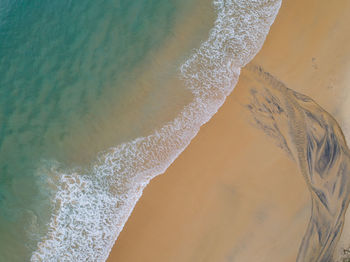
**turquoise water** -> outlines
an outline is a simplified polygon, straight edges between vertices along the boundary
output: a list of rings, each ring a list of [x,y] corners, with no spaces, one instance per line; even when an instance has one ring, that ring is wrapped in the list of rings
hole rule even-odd
[[[281,4],[280,0],[247,1],[241,0],[120,0],[90,1],[46,0],[26,1],[2,1],[0,7],[0,240],[0,261],[104,261],[131,213],[143,190],[153,177],[165,172],[167,168],[186,147],[205,123],[215,114],[237,82],[240,70],[260,49]]]
[[[143,87],[130,84],[138,77],[140,69],[149,58],[170,37],[176,21],[188,5],[189,1],[154,0],[137,0],[73,1],[67,0],[4,1],[0,4],[0,254],[0,261],[25,261],[36,248],[37,243],[46,232],[52,208],[50,203],[52,196],[52,191],[48,184],[46,171],[41,171],[48,161],[55,160],[66,166],[85,164],[100,150],[143,134],[148,112],[133,118],[140,120],[129,123],[121,116],[127,109],[116,111],[116,107],[127,107],[135,102],[129,95]],[[110,128],[107,136],[98,141],[105,128]],[[113,124],[104,123],[103,118],[109,118]],[[119,120],[123,127],[117,125]]]

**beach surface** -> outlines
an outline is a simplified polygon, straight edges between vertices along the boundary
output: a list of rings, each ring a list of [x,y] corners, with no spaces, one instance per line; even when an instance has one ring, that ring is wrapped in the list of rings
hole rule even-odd
[[[155,178],[145,190],[118,239],[111,253],[108,261],[241,261],[295,261],[310,215],[310,196],[305,182],[295,162],[267,136],[253,125],[251,116],[247,112],[246,107],[251,98],[250,89],[257,87],[251,72],[243,69],[238,85],[217,114],[204,126],[189,146],[169,168],[164,175]],[[312,98],[337,120],[348,142],[350,138],[349,101],[349,88],[350,52],[348,27],[350,18],[347,14],[350,9],[350,2],[338,0],[336,4],[324,0],[320,1],[285,0],[262,49],[254,59],[251,64],[259,65],[290,88]],[[343,247],[350,243],[346,236],[350,234],[343,234],[339,244]],[[349,222],[345,222],[344,232],[349,232]]]

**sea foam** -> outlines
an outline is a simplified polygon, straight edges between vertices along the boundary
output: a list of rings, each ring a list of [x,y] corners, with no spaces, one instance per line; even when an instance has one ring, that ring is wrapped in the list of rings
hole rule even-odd
[[[215,0],[213,4],[217,12],[217,18],[208,38],[191,56],[180,68],[180,75],[186,85],[194,95],[193,101],[185,107],[175,119],[146,137],[140,137],[130,142],[119,145],[99,154],[91,170],[87,172],[77,171],[69,171],[63,172],[58,169],[50,171],[55,173],[57,190],[53,200],[53,213],[51,218],[47,235],[39,241],[36,251],[32,253],[31,261],[105,261],[113,245],[141,195],[143,190],[152,178],[165,172],[168,167],[186,147],[199,131],[201,125],[205,124],[217,111],[231,92],[236,84],[239,76],[240,68],[247,64],[260,49],[281,5],[281,0]]]

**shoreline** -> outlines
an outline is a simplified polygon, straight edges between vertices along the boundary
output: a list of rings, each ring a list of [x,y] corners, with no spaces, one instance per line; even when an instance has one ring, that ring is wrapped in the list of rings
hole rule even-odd
[[[87,258],[94,260],[104,260],[119,234],[140,197],[144,188],[152,178],[164,172],[173,161],[184,149],[197,134],[200,127],[204,124],[216,113],[236,84],[239,73],[239,67],[245,64],[260,48],[278,11],[280,4],[280,0],[274,0],[266,5],[254,3],[244,3],[238,10],[234,10],[235,3],[220,1],[215,1],[218,17],[207,39],[188,59],[181,67],[181,73],[184,81],[194,97],[193,101],[184,108],[177,117],[148,136],[138,138],[130,142],[114,147],[99,155],[98,161],[93,167],[94,176],[84,176],[75,173],[61,174],[57,193],[54,198],[54,202],[57,206],[57,212],[52,215],[49,226],[49,233],[38,245],[38,249],[33,253],[32,260],[49,260],[64,256],[70,260],[83,260]],[[244,22],[248,16],[254,26]],[[73,216],[67,206],[71,206],[75,211]],[[243,51],[231,50],[233,45]],[[98,213],[98,218],[94,219],[93,213]],[[72,223],[80,226],[71,228]],[[217,45],[223,47],[218,50]],[[254,12],[258,10],[259,16]],[[71,217],[68,221],[64,218]]]
[[[158,176],[147,186],[112,251],[107,261],[224,261],[228,257],[242,261],[249,261],[258,257],[265,261],[274,257],[275,261],[295,261],[298,249],[309,218],[310,205],[305,183],[295,166],[274,143],[252,127],[242,115],[245,102],[248,95],[245,90],[251,83],[240,76],[239,83],[220,110],[201,130],[188,147],[168,169],[163,176]],[[271,72],[290,87],[313,98],[336,118],[348,140],[350,127],[346,114],[348,96],[345,88],[349,81],[344,73],[349,66],[348,62],[341,63],[350,53],[345,41],[339,44],[333,36],[342,33],[350,19],[343,15],[349,4],[342,1],[328,8],[328,3],[312,1],[306,7],[303,1],[284,1],[279,13],[263,47],[253,61]],[[274,208],[265,214],[258,214],[259,205],[265,206],[274,202]],[[277,226],[281,232],[287,228],[292,224],[287,235],[281,240],[278,233],[271,229]],[[249,178],[239,177],[233,178],[229,175],[243,173]],[[339,21],[338,30],[332,30],[333,21]],[[319,20],[326,13],[331,13],[327,19]],[[330,51],[323,55],[325,43]],[[259,198],[265,198],[266,203],[258,203]],[[293,220],[286,215],[290,212],[295,216]],[[250,231],[253,226],[261,225],[256,230]],[[279,177],[280,173],[285,173],[284,180]],[[296,22],[294,17],[304,17]],[[266,174],[267,181],[260,179]],[[258,181],[261,185],[255,185],[253,181]],[[347,223],[343,229],[348,232]],[[272,162],[268,156],[275,158]],[[319,28],[312,33],[314,27]],[[288,204],[287,209],[283,200]],[[350,36],[345,34],[344,39]],[[338,55],[332,56],[335,51]]]
[[[246,121],[246,115],[242,113],[242,107],[247,103],[250,96],[245,87],[248,83],[242,74],[242,79],[221,109],[201,130],[189,146],[168,169],[164,176],[158,176],[146,188],[143,193],[111,253],[108,261],[225,261],[225,257],[229,256],[241,262],[265,257],[265,261],[294,261],[309,218],[309,195],[302,177],[291,159],[259,130]],[[267,240],[272,241],[285,252],[276,252],[276,246],[265,246]],[[282,239],[280,233],[287,227],[291,228]],[[291,244],[289,239],[301,239]],[[235,119],[232,123],[226,119]],[[243,150],[234,150],[239,147]]]

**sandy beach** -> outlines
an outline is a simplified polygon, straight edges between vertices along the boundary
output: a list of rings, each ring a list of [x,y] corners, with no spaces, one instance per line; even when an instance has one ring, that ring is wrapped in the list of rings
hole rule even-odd
[[[252,124],[252,120],[245,107],[251,99],[250,89],[255,87],[254,76],[252,72],[243,69],[238,85],[217,114],[204,126],[189,146],[169,168],[165,174],[154,179],[145,190],[118,239],[109,257],[109,262],[206,261],[270,261],[295,261],[310,215],[310,196],[305,182],[295,162],[270,138]],[[260,66],[284,83],[287,87],[311,97],[337,120],[349,142],[350,136],[350,121],[347,115],[349,107],[350,91],[346,88],[350,83],[350,78],[347,74],[350,68],[350,34],[348,33],[350,2],[345,0],[339,1],[335,4],[325,0],[319,1],[285,0],[262,49],[251,63]],[[350,232],[349,224],[345,224],[345,231]],[[340,240],[344,245],[348,240],[344,237]]]

